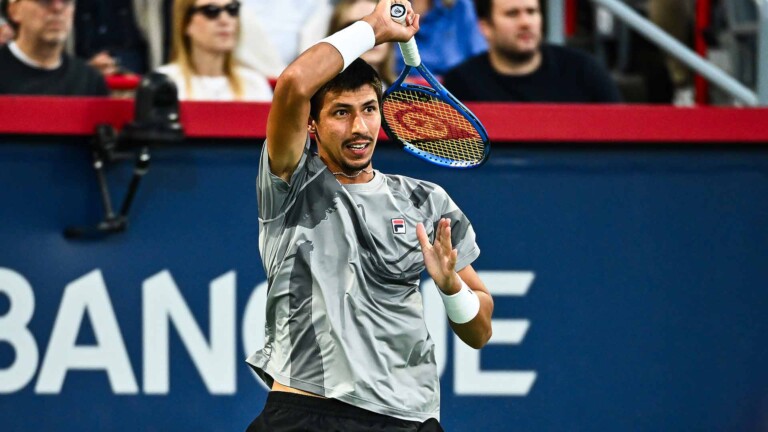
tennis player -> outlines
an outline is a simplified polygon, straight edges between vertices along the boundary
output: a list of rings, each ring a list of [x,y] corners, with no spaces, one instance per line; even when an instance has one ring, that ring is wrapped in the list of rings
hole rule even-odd
[[[381,0],[372,14],[314,45],[287,67],[277,82],[257,179],[259,210],[260,251],[268,281],[265,346],[248,358],[248,362],[271,389],[264,409],[247,431],[439,431],[440,395],[434,344],[425,326],[419,276],[425,268],[439,289],[453,330],[465,343],[479,350],[491,336],[492,297],[470,264],[480,255],[472,225],[443,189],[435,184],[401,176],[384,174],[372,168],[371,161],[381,123],[382,84],[374,69],[357,57],[377,44],[409,40],[419,29],[419,19],[406,0],[393,0],[408,7],[406,27],[390,19],[391,0]],[[310,150],[310,133],[317,141],[317,155]]]

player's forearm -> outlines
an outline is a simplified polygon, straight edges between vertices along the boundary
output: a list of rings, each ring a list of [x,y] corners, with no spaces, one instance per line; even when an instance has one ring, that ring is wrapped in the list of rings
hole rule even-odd
[[[277,81],[273,99],[278,101],[283,100],[288,103],[308,105],[311,98],[322,86],[341,72],[343,64],[343,59],[337,50],[331,45],[324,43],[318,43],[303,53],[283,71]]]
[[[452,329],[461,340],[472,348],[479,349],[485,345],[492,335],[491,318],[494,306],[493,299],[490,293],[472,266],[468,265],[451,276],[449,285],[439,288],[443,294],[443,300]],[[443,235],[450,235],[447,230]]]
[[[493,302],[491,298],[487,293],[480,291],[474,291],[480,302],[480,309],[477,315],[469,322],[462,324],[458,324],[449,320],[451,327],[456,335],[465,343],[469,346],[475,349],[479,349],[486,345],[492,334],[491,318],[493,309]]]
[[[318,44],[309,49],[286,68],[278,79],[275,90],[272,105],[267,122],[267,139],[270,161],[270,169],[276,175],[288,181],[302,154],[307,134],[307,121],[310,111],[310,100],[317,90],[339,72],[342,66],[341,57],[333,47],[326,44]]]

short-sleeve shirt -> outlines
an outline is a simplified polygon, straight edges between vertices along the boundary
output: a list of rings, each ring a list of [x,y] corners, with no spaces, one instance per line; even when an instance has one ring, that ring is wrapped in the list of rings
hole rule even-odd
[[[248,362],[269,386],[275,380],[284,385],[332,398],[375,412],[406,420],[421,421],[439,417],[439,387],[434,344],[426,328],[419,285],[424,262],[416,234],[416,223],[423,223],[431,239],[440,217],[451,217],[453,247],[458,249],[457,270],[465,267],[477,258],[479,251],[471,224],[443,189],[432,183],[376,171],[373,180],[364,184],[342,185],[310,149],[308,140],[299,164],[288,183],[270,172],[267,149],[263,147],[257,183],[259,210],[259,249],[268,279],[265,346],[248,358]]]

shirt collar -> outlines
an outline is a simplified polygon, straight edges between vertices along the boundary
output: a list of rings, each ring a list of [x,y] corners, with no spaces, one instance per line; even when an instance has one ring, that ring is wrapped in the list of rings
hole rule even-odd
[[[40,63],[34,60],[25,54],[18,46],[14,40],[8,44],[9,49],[14,56],[20,61],[26,65],[33,68],[41,70],[54,70],[59,68],[62,63],[61,58],[58,63],[52,66],[48,67],[44,66]]]

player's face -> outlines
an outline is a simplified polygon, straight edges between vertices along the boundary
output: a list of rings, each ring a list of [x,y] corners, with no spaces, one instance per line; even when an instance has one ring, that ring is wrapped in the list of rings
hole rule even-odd
[[[198,9],[190,18],[187,28],[187,34],[191,40],[193,47],[215,53],[226,53],[234,50],[237,42],[237,33],[239,22],[238,16],[234,16],[229,11],[234,10],[231,6],[237,2],[230,0],[197,0],[194,7],[211,6],[214,11],[217,7],[225,9],[217,11],[217,15],[207,11]],[[239,8],[236,13],[239,14]]]
[[[532,57],[538,52],[542,37],[542,18],[538,0],[493,0],[490,20],[481,20],[481,29],[488,40],[491,49],[495,49],[501,54],[513,58],[521,58]]]
[[[349,175],[355,175],[361,170],[370,167],[373,153],[381,124],[381,116],[377,96],[373,87],[366,85],[354,91],[329,91],[324,97],[323,104],[316,121],[312,121],[310,129],[314,131],[319,155],[332,172],[341,171]]]
[[[64,43],[72,27],[74,11],[74,0],[19,0],[10,4],[9,9],[9,14],[12,20],[20,24],[19,37],[37,43],[52,45],[60,45]]]

